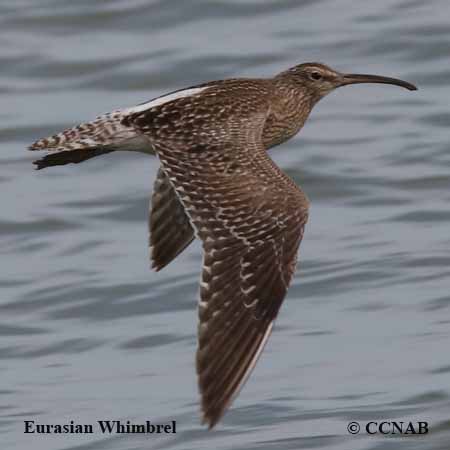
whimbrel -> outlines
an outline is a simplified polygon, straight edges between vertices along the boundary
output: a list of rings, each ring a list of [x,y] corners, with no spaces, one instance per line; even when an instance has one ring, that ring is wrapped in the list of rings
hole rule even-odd
[[[230,79],[211,82],[173,92],[134,107],[117,110],[32,144],[30,150],[47,150],[52,153],[35,162],[38,169],[70,163],[78,163],[99,155],[118,150],[128,150],[156,154],[161,164],[154,186],[149,224],[152,267],[158,271],[173,260],[197,236],[203,243],[203,267],[200,285],[198,343],[196,363],[204,422],[213,427],[222,416],[249,376],[271,332],[273,324],[291,281],[297,261],[297,254],[308,216],[308,199],[301,189],[277,167],[268,155],[267,150],[291,138],[301,129],[315,104],[326,95],[338,87],[359,83],[385,83],[416,90],[414,85],[398,79],[366,74],[342,74],[321,63],[299,64],[268,79]]]

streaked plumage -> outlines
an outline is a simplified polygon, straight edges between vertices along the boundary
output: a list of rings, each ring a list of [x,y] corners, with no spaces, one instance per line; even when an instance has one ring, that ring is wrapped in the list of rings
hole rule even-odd
[[[298,250],[308,217],[308,200],[299,187],[273,163],[267,153],[268,149],[287,140],[300,130],[317,101],[338,86],[362,82],[374,82],[396,84],[411,89],[415,87],[400,80],[364,75],[343,75],[317,62],[296,66],[270,79],[234,79],[217,81],[175,92],[140,105],[100,116],[95,120],[34,143],[30,150],[46,149],[52,152],[36,163],[38,169],[73,162],[77,163],[114,150],[133,150],[157,155],[161,164],[154,186],[149,224],[152,265],[157,271],[166,266],[197,236],[203,243],[203,266],[200,286],[197,368],[204,420],[212,427],[217,423],[250,374],[266,342],[295,270]]]

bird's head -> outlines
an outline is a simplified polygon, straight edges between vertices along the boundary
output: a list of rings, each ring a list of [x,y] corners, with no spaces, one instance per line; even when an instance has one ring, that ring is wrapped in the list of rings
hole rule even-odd
[[[288,78],[306,91],[311,97],[316,102],[336,88],[352,84],[365,83],[379,83],[395,85],[411,90],[417,90],[416,86],[403,80],[376,75],[364,74],[349,74],[341,73],[321,63],[304,63],[293,67],[282,73],[279,76]]]

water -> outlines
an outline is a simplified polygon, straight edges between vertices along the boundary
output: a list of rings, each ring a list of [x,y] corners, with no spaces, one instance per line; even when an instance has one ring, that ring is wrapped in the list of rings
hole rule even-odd
[[[449,70],[448,66],[449,12],[447,1],[384,0],[377,2],[291,1],[177,2],[135,0],[69,1],[21,0],[0,5],[1,202],[0,391],[0,442],[3,449],[241,449],[447,449],[450,438],[450,237]],[[263,356],[245,389],[217,429],[209,433],[200,425],[194,363],[196,340],[196,300],[202,250],[197,242],[160,274],[149,271],[147,229],[148,200],[157,166],[156,160],[142,155],[108,155],[85,163],[36,172],[31,168],[34,155],[24,150],[31,141],[118,107],[129,106],[181,87],[230,76],[268,76],[295,63],[318,60],[344,71],[376,73],[404,78],[420,86],[416,93],[389,86],[354,86],[339,90],[320,102],[301,134],[271,155],[303,187],[313,204],[301,251],[301,265]],[[114,435],[24,435],[24,419],[46,424],[69,422],[92,423],[103,419],[163,422],[177,420],[177,434],[164,436]],[[351,420],[364,424],[370,420],[429,421],[430,434],[420,437],[349,434],[346,426]]]

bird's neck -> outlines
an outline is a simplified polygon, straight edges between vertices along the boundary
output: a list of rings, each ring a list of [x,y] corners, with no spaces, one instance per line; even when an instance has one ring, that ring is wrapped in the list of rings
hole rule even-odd
[[[267,120],[264,130],[264,141],[267,148],[272,147],[288,140],[300,131],[309,115],[310,112],[315,103],[314,99],[309,95],[307,91],[297,86],[292,80],[284,78],[273,78],[274,88],[272,93],[271,112]]]

